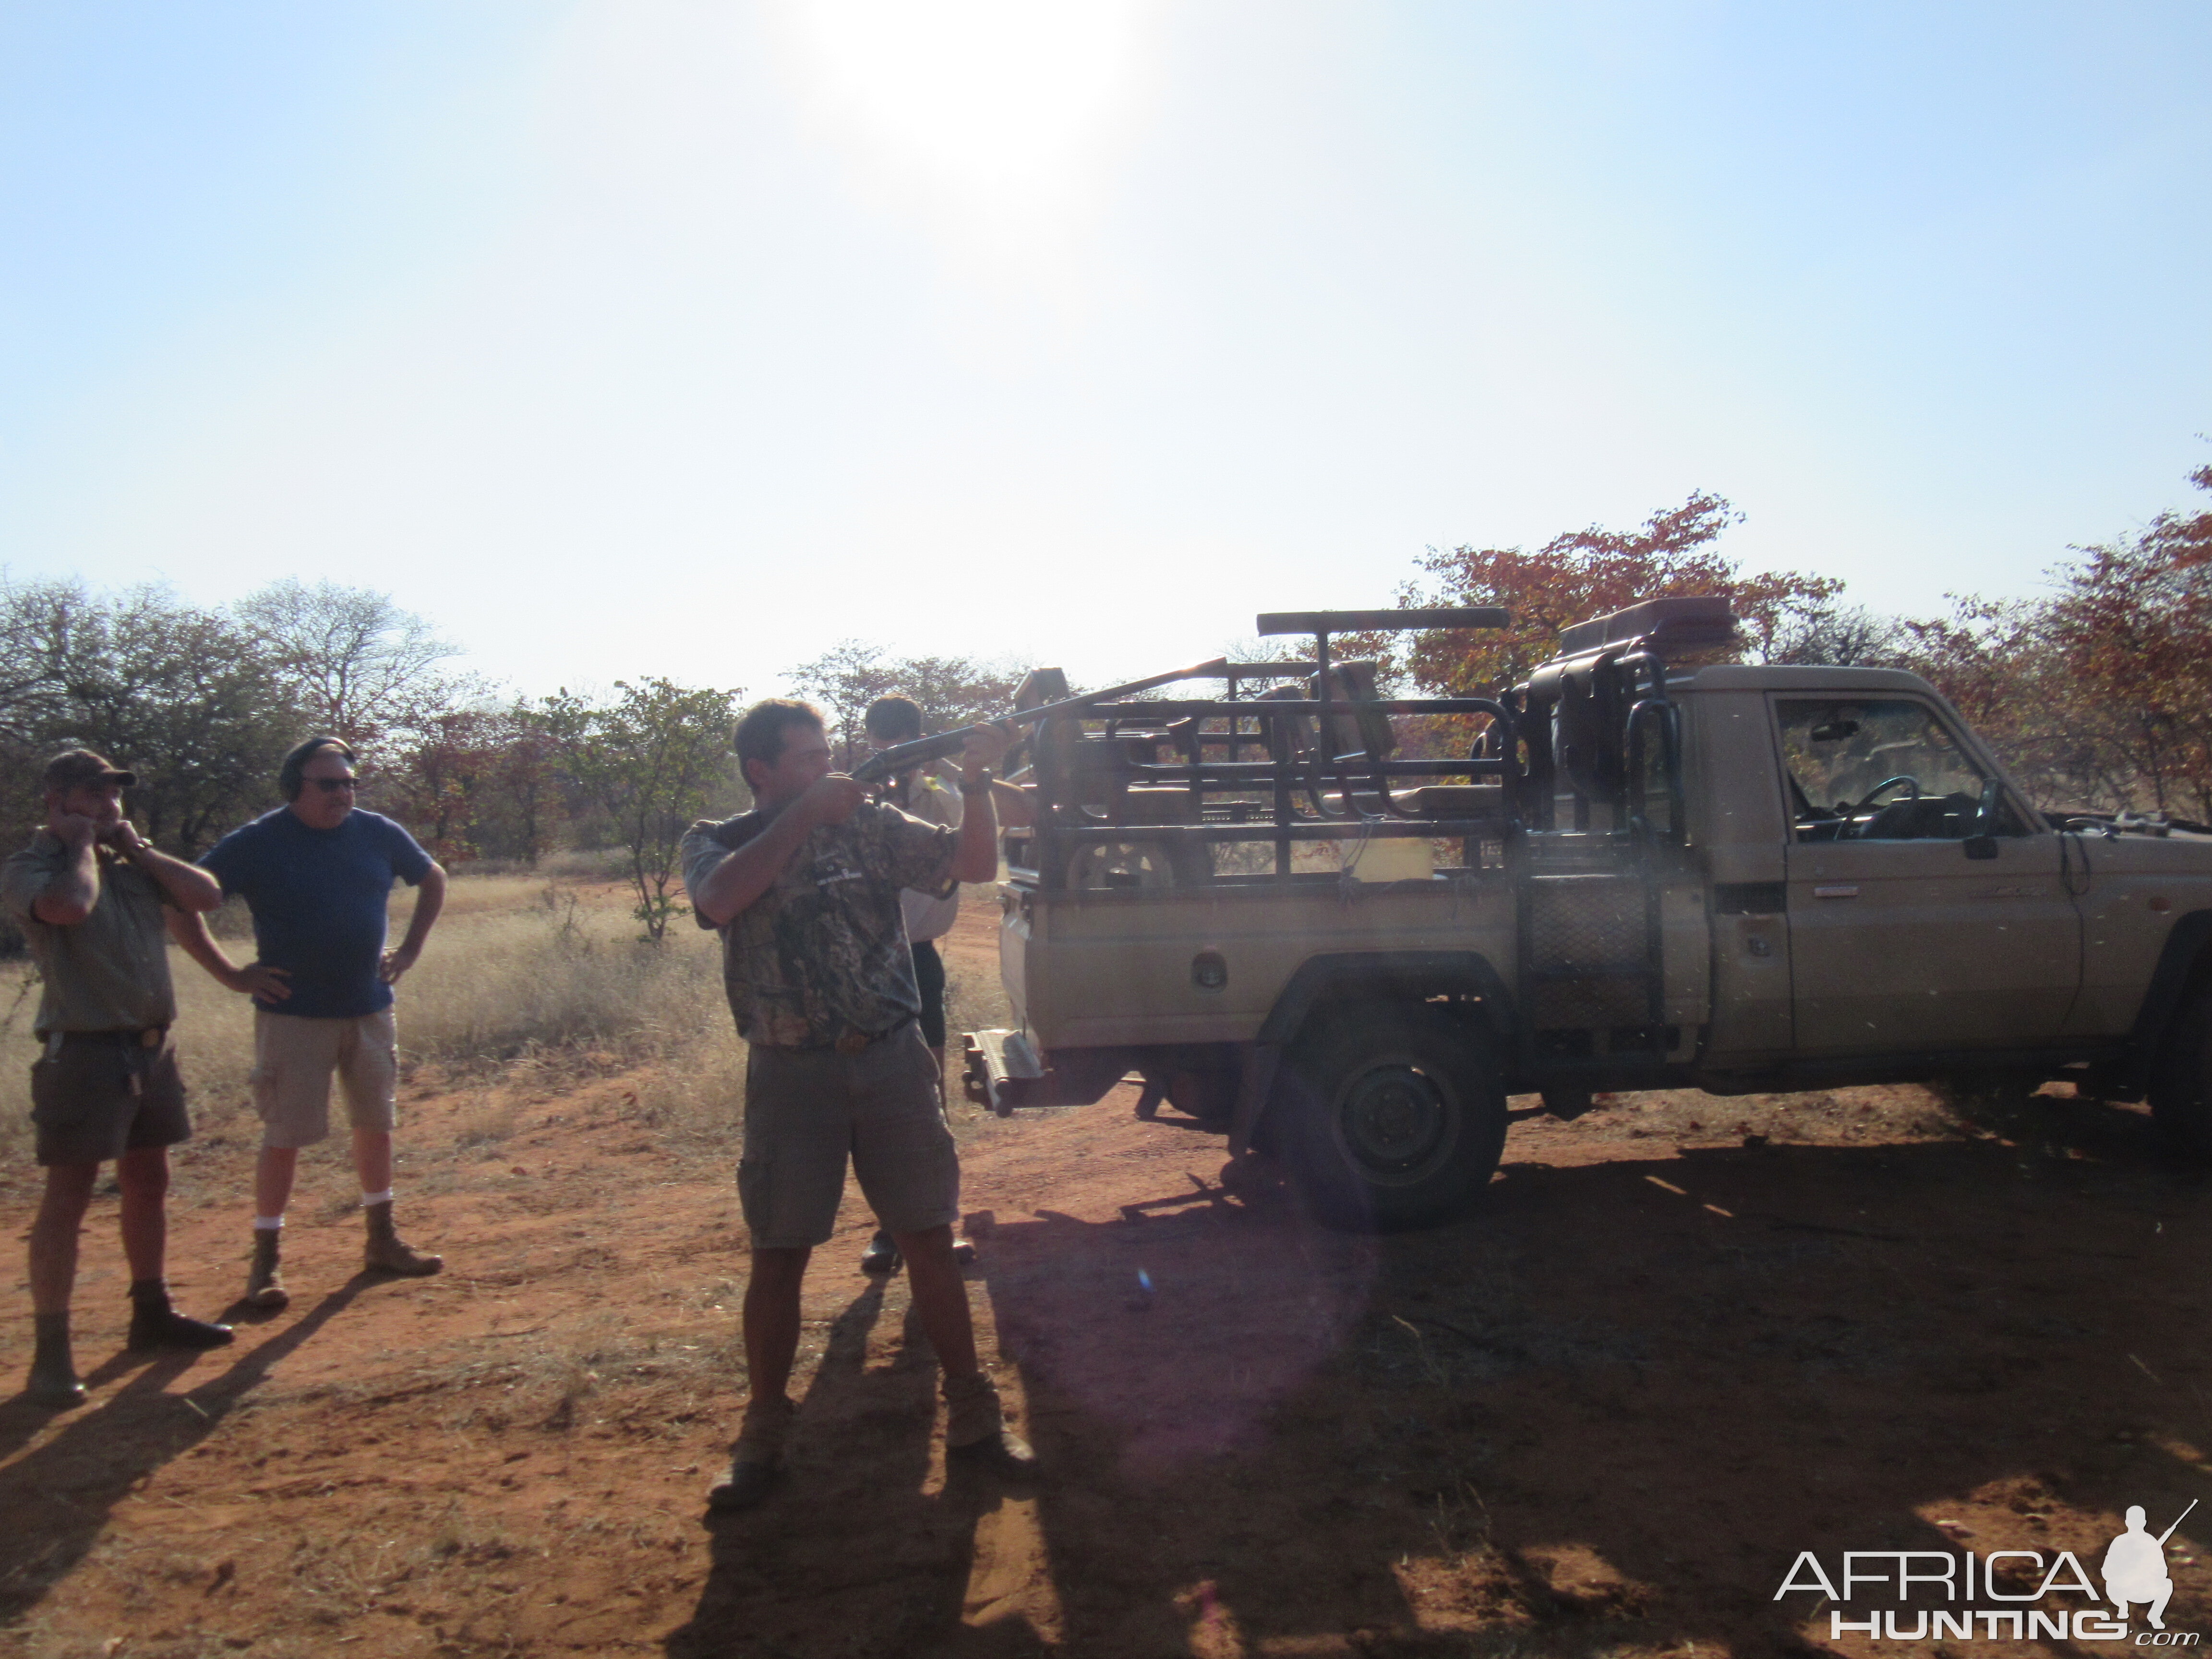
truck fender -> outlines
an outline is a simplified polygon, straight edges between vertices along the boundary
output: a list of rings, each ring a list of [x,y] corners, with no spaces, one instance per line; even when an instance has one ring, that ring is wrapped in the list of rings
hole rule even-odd
[[[2177,919],[2169,933],[2130,1032],[2128,1044],[2127,1081],[2131,1089],[2148,1089],[2173,1020],[2212,953],[2212,909],[2191,912]]]
[[[1281,1054],[1322,1003],[1349,996],[1424,999],[1442,994],[1473,994],[1480,997],[1487,1023],[1502,1040],[1512,1038],[1516,1018],[1506,983],[1492,963],[1480,953],[1462,951],[1395,951],[1321,955],[1304,961],[1282,991],[1245,1055],[1231,1131],[1231,1156],[1248,1152],[1269,1100]]]

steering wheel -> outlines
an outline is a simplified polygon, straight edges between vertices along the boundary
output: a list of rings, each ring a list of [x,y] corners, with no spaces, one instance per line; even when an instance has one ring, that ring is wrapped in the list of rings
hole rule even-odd
[[[1898,775],[1879,782],[1850,811],[1854,813],[1865,812],[1884,792],[1902,785],[1909,791],[1906,799],[1918,799],[1923,793],[1916,777],[1907,775]]]
[[[1881,796],[1893,788],[1901,787],[1905,791],[1903,799],[1907,801],[1917,801],[1922,798],[1923,791],[1917,779],[1910,775],[1897,775],[1879,782],[1854,806],[1843,810],[1845,817],[1852,821],[1856,827],[1850,833],[1856,838],[1864,838],[1878,814],[1871,811]]]

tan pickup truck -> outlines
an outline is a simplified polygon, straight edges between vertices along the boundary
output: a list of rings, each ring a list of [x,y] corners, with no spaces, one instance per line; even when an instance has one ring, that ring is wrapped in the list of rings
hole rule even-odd
[[[1212,696],[1098,702],[1042,723],[1033,743],[1035,827],[1008,833],[1000,962],[1017,1029],[968,1034],[968,1093],[997,1110],[1088,1103],[1139,1073],[1146,1113],[1165,1102],[1283,1161],[1319,1215],[1347,1227],[1419,1226],[1451,1216],[1487,1182],[1502,1155],[1509,1095],[1533,1092],[1570,1117],[1597,1091],[1696,1086],[1717,1094],[1988,1074],[2071,1080],[2108,1099],[2148,1099],[2161,1126],[2187,1152],[2212,1156],[2212,836],[2048,816],[2027,800],[1959,715],[1919,678],[1897,671],[1674,664],[1712,655],[1734,635],[1724,600],[1658,599],[1565,631],[1559,657],[1497,699],[1379,699],[1369,665],[1331,660],[1332,636],[1380,628],[1500,625],[1498,612],[1329,612],[1261,617],[1261,632],[1310,634],[1311,662],[1211,665],[1228,685]],[[1407,716],[1447,715],[1480,738],[1438,758],[1401,752]]]

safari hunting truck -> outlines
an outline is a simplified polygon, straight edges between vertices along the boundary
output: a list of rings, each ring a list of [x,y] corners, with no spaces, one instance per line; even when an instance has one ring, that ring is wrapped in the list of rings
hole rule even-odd
[[[1900,671],[1669,664],[1734,640],[1725,599],[1658,599],[1565,630],[1558,657],[1498,697],[1378,697],[1371,663],[1332,659],[1332,635],[1393,629],[1503,627],[1503,611],[1406,610],[1261,615],[1261,634],[1311,635],[1310,662],[1206,665],[1031,712],[1034,826],[1006,833],[1000,965],[1017,1028],[966,1036],[967,1092],[995,1111],[1091,1103],[1135,1073],[1146,1116],[1164,1103],[1282,1162],[1323,1219],[1356,1229],[1425,1225],[1452,1215],[1486,1183],[1502,1156],[1510,1095],[1534,1093],[1561,1118],[1586,1110],[1593,1091],[1697,1086],[1717,1095],[1978,1075],[2070,1079],[2104,1099],[2143,1100],[2184,1148],[2212,1152],[2212,834],[2039,811],[1926,682]],[[1400,753],[1403,716],[1455,715],[1481,737],[1441,759]],[[1164,697],[1158,686],[1205,678],[1225,683],[1214,696]]]

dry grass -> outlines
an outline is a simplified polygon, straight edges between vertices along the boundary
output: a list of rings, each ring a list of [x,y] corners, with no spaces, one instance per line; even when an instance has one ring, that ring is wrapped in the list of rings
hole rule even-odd
[[[672,927],[659,947],[640,942],[624,899],[602,892],[526,877],[496,877],[454,883],[454,896],[422,961],[403,987],[402,1046],[412,1060],[435,1062],[456,1073],[528,1064],[579,1062],[599,1067],[663,1059],[696,1042],[722,1007],[715,939],[696,927]]]
[[[619,848],[566,850],[548,854],[540,862],[533,873],[537,878],[561,881],[596,881],[616,882],[623,880],[627,865],[626,857]]]
[[[1010,1006],[994,959],[987,964],[972,967],[959,960],[947,961],[946,1021],[953,1066],[959,1065],[960,1034],[965,1031],[1007,1027],[1012,1023]],[[962,888],[963,915],[978,913],[995,917],[1000,905],[996,884],[972,884]]]
[[[443,1155],[497,1147],[523,1124],[526,1100],[558,1091],[581,1079],[635,1073],[628,1110],[678,1146],[729,1153],[741,1108],[744,1060],[721,991],[717,939],[681,919],[659,947],[641,942],[628,895],[613,884],[516,872],[458,875],[428,950],[398,989],[398,1023],[404,1065],[435,1067],[441,1083],[465,1094],[458,1132],[449,1147],[410,1146],[407,1158],[417,1169]],[[173,949],[170,960],[179,1001],[178,1048],[192,1096],[197,1143],[178,1164],[179,1201],[199,1196],[193,1159],[203,1151],[230,1159],[258,1138],[250,1103],[253,1009]],[[0,965],[0,1186],[33,1180],[27,1079],[38,986],[28,962]],[[953,963],[946,992],[956,1069],[959,1031],[1007,1024],[1010,1014],[994,968]],[[216,928],[235,960],[251,957],[251,929],[240,906],[225,906]],[[392,934],[404,930],[414,895],[402,889],[392,900]],[[965,890],[970,908],[995,906],[995,888],[980,884]],[[349,1192],[333,1188],[332,1206],[349,1206]],[[955,1122],[966,1116],[954,1086]]]
[[[474,1096],[459,1138],[464,1146],[496,1144],[514,1128],[517,1094],[555,1087],[579,1077],[651,1066],[636,1103],[641,1120],[698,1136],[726,1135],[741,1087],[743,1054],[729,1027],[714,937],[687,924],[673,927],[660,947],[640,943],[625,896],[610,888],[511,874],[457,878],[428,948],[399,988],[398,1018],[404,1064],[434,1066]],[[219,1147],[252,1138],[252,1008],[173,949],[170,960],[179,1001],[177,1039],[201,1144]],[[0,967],[0,1165],[13,1185],[29,1176],[28,1067],[39,988],[28,962]],[[394,896],[394,936],[412,908],[411,891]],[[252,947],[226,924],[227,948],[242,961]]]

